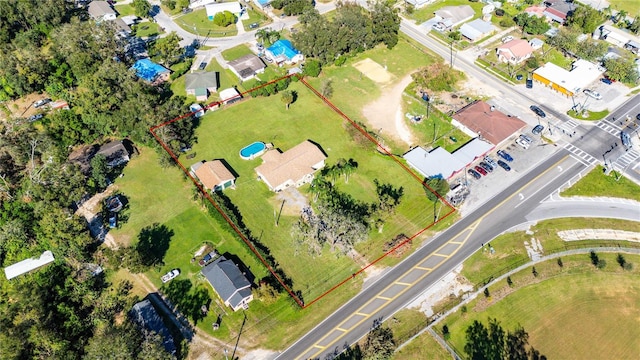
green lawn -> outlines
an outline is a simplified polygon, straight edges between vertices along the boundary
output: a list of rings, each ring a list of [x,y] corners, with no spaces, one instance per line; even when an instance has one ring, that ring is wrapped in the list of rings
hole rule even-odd
[[[638,185],[621,175],[616,171],[612,172],[608,175],[604,175],[604,168],[598,165],[575,184],[561,193],[562,196],[599,196],[625,198],[640,201],[640,189]]]
[[[135,10],[131,4],[124,4],[122,5],[115,5],[115,9],[118,14],[119,17],[131,15],[135,15]]]
[[[256,30],[249,27],[252,23],[258,23],[260,28],[261,27],[265,26],[272,23],[272,19],[261,12],[257,10],[249,9],[248,11],[249,19],[243,19],[242,22],[245,31],[251,31]]]
[[[246,55],[254,54],[248,46],[244,44],[242,44],[222,52],[222,56],[223,56],[225,60],[230,61],[234,60]]]
[[[595,121],[600,120],[606,117],[609,113],[609,111],[605,109],[605,110],[597,112],[589,111],[588,112],[588,116],[583,116],[583,113],[577,113],[573,110],[570,110],[566,113],[573,118],[581,120]]]
[[[462,356],[465,340],[465,330],[475,319],[487,323],[488,318],[497,318],[505,330],[512,330],[519,324],[528,332],[530,344],[550,359],[589,359],[635,358],[640,351],[640,317],[634,315],[640,307],[640,280],[638,267],[640,256],[625,254],[625,259],[635,265],[632,271],[622,270],[615,260],[616,254],[602,254],[598,255],[608,263],[604,270],[598,270],[590,263],[588,254],[575,255],[563,258],[564,265],[561,269],[554,260],[535,265],[539,277],[534,277],[530,268],[512,276],[515,291],[504,282],[496,284],[490,288],[491,298],[480,297],[467,305],[468,312],[464,315],[459,311],[446,318],[442,324],[447,324],[451,334],[449,342]]]
[[[532,232],[528,234],[523,231],[512,232],[501,235],[489,242],[496,252],[491,253],[486,244],[484,249],[475,253],[464,262],[462,273],[472,284],[481,285],[505,272],[530,261],[523,242],[531,243],[532,238],[537,239],[541,244],[545,255],[574,248],[580,248],[606,246],[617,246],[638,247],[640,244],[625,241],[597,240],[573,241],[569,243],[561,239],[556,232],[575,229],[613,229],[640,232],[640,223],[614,219],[592,218],[562,218],[542,221],[530,227]]]
[[[164,33],[164,32],[157,23],[154,23],[146,21],[133,26],[132,30],[134,30],[136,36],[141,37],[148,37],[158,35]]]
[[[549,45],[544,44],[543,48],[546,54],[543,60],[545,63],[550,62],[565,69],[569,70],[573,61],[563,55],[560,51],[555,48],[553,48],[547,51],[546,47]]]
[[[199,9],[187,14],[182,15],[173,20],[174,22],[186,31],[196,34],[203,38],[208,35],[210,37],[216,37],[233,36],[237,35],[237,29],[236,24],[232,24],[226,27],[221,27],[214,24],[213,21],[208,19],[205,9]]]
[[[617,10],[624,10],[628,12],[629,16],[633,17],[636,15],[640,15],[640,3],[636,0],[608,0],[609,3],[612,9]]]
[[[477,16],[481,15],[481,11],[484,4],[481,2],[471,2],[467,0],[438,0],[434,2],[414,11],[409,17],[415,20],[418,24],[427,20],[434,17],[434,12],[439,9],[445,6],[453,6],[468,5],[472,7],[475,11]]]
[[[255,141],[270,142],[284,151],[307,139],[317,142],[329,156],[327,163],[332,165],[339,158],[352,158],[360,164],[355,174],[350,177],[348,185],[343,179],[338,181],[338,187],[360,200],[370,202],[375,200],[373,179],[404,187],[405,195],[395,214],[387,222],[382,233],[371,231],[369,241],[357,245],[356,249],[370,261],[382,255],[382,244],[400,233],[411,235],[428,225],[433,216],[433,207],[429,205],[421,185],[390,159],[375,152],[372,144],[356,146],[340,118],[300,83],[292,83],[291,90],[298,92],[298,99],[287,111],[278,96],[251,99],[243,103],[210,113],[204,117],[198,131],[199,142],[192,148],[198,155],[198,159],[224,158],[239,175],[237,189],[224,192],[240,210],[246,223],[255,235],[269,248],[284,270],[293,279],[295,290],[301,290],[307,300],[313,299],[338,282],[358,270],[359,266],[346,256],[338,256],[326,249],[320,258],[311,258],[304,247],[298,248],[290,239],[290,227],[299,217],[299,212],[284,213],[277,228],[274,223],[274,212],[278,211],[281,202],[263,183],[256,180],[254,168],[262,162],[259,158],[249,161],[242,160],[237,154],[241,148]],[[308,189],[308,185],[299,189],[305,194]],[[265,117],[256,114],[271,114]]]

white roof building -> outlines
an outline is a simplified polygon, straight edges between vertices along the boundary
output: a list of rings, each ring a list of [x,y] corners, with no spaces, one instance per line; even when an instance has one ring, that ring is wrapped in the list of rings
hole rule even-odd
[[[492,33],[497,29],[489,22],[485,21],[481,19],[476,19],[472,21],[464,24],[460,28],[460,33],[472,42],[480,39]]]
[[[242,95],[239,93],[237,89],[233,88],[228,88],[219,92],[220,100],[221,98],[222,103],[227,104],[232,103],[241,99]]]
[[[242,16],[242,7],[240,3],[236,1],[237,2],[214,3],[205,5],[208,19],[212,21],[216,14],[221,12],[228,11],[238,17]]]
[[[533,79],[559,92],[568,96],[572,96],[588,86],[599,78],[604,73],[605,69],[599,66],[585,60],[579,59],[572,64],[572,69],[569,71],[552,63],[547,63],[543,66],[535,70],[533,74]]]
[[[4,271],[7,278],[9,280],[16,277],[43,266],[49,264],[55,260],[52,252],[48,250],[43,252],[39,258],[30,258],[19,262],[9,266],[5,267]]]

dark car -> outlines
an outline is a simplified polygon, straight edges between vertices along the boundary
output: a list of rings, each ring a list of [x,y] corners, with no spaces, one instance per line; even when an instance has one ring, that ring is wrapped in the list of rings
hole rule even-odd
[[[187,14],[192,12],[193,10],[193,9],[186,7],[187,8],[183,8],[182,11],[183,14]]]
[[[544,118],[546,117],[546,115],[544,111],[542,109],[535,105],[531,105],[530,108],[533,112],[535,112],[537,116]]]
[[[639,113],[636,115],[636,119],[639,120],[640,120],[640,113]]]
[[[257,23],[251,23],[249,26],[250,29],[254,29],[258,28],[259,24]]]
[[[495,169],[492,166],[487,163],[483,161],[479,163],[479,166],[486,170],[487,172],[491,172]]]
[[[610,85],[614,82],[613,81],[607,78],[602,78],[601,81],[602,82],[608,85]]]
[[[199,70],[204,70],[206,68],[207,64],[206,62],[201,62],[199,65]]]
[[[540,125],[537,125],[533,128],[532,133],[535,135],[539,135],[544,130],[544,126]]]
[[[533,83],[532,79],[527,79],[526,82],[526,88],[530,89],[533,88]]]
[[[474,169],[479,173],[486,176],[487,175],[487,171],[480,166],[475,166]]]
[[[32,122],[42,119],[44,115],[42,114],[35,114],[37,115],[30,116],[28,119],[29,122]]]
[[[512,162],[513,160],[512,156],[506,152],[502,150],[498,150],[496,154],[505,160],[509,162]]]
[[[499,160],[498,163],[498,165],[504,169],[506,171],[510,171],[511,169],[509,165],[503,161],[501,160]]]
[[[472,176],[476,179],[480,179],[481,177],[480,173],[479,173],[473,169],[469,169],[468,172],[468,174]]]

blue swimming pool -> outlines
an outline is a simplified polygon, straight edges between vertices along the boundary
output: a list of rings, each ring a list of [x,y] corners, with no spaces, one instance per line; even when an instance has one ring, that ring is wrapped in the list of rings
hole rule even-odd
[[[255,0],[257,1],[259,5],[263,6],[269,3],[272,0]]]
[[[255,142],[245,147],[240,150],[240,157],[245,160],[250,160],[258,156],[262,155],[262,153],[266,150],[266,146],[265,143],[261,142]]]

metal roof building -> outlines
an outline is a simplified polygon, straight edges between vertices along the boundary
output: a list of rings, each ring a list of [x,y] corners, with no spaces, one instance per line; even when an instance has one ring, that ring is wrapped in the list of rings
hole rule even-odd
[[[5,267],[4,271],[7,278],[9,280],[16,277],[43,266],[49,264],[55,260],[52,252],[48,250],[42,253],[39,258],[29,258],[9,266]]]

